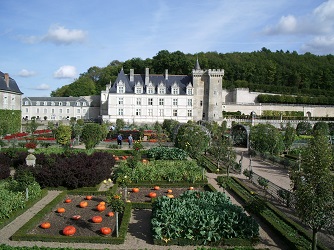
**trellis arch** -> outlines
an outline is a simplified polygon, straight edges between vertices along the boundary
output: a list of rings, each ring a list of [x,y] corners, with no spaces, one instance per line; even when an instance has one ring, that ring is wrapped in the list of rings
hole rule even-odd
[[[236,124],[238,125],[233,126],[231,130],[231,135],[235,146],[243,146],[249,149],[249,140],[250,130],[249,126],[247,126],[240,124]]]

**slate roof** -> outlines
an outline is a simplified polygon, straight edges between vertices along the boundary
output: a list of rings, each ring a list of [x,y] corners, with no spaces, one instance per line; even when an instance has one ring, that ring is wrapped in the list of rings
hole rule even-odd
[[[9,86],[8,88],[5,79],[5,75],[4,73],[0,71],[0,91],[16,93],[17,94],[23,94],[20,90],[15,80],[10,77],[9,78]]]
[[[55,102],[55,106],[59,106],[58,103],[61,102],[64,104],[61,106],[65,106],[65,103],[69,101],[72,107],[76,102],[80,101],[81,102],[85,101],[88,105],[88,101],[86,98],[82,97],[25,97],[22,99],[22,103],[26,102],[24,101],[29,101],[29,104],[33,106],[36,106],[36,102],[39,101],[42,105],[44,101],[48,102],[48,104],[49,106],[51,102]]]
[[[150,74],[149,76],[149,80],[155,88],[156,92],[159,84],[162,83],[166,86],[166,94],[170,94],[172,85],[175,83],[178,85],[180,90],[179,95],[186,95],[186,88],[190,82],[192,85],[192,77],[187,75],[169,75],[167,80],[164,75],[160,75]],[[125,84],[125,93],[133,94],[135,91],[135,85],[139,82],[144,88],[143,94],[147,93],[146,92],[145,79],[145,74],[134,74],[134,81],[130,81],[130,75],[124,73],[123,68],[119,73],[117,79],[109,90],[109,93],[117,93],[117,83],[121,81]]]

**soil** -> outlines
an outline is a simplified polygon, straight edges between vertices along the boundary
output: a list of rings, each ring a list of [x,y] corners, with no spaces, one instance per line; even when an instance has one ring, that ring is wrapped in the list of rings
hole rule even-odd
[[[105,200],[105,197],[101,196],[92,198],[92,200],[85,200],[88,202],[88,206],[84,208],[79,207],[79,203],[85,199],[85,196],[73,195],[68,195],[66,198],[72,199],[70,203],[63,201],[57,204],[50,213],[46,214],[44,218],[29,232],[29,234],[48,235],[63,235],[62,229],[69,225],[73,225],[76,229],[75,236],[85,236],[90,237],[99,235],[104,236],[100,232],[101,227],[107,227],[111,228],[113,233],[111,235],[115,236],[115,231],[116,221],[115,216],[111,217],[107,214],[112,211],[109,206],[105,208],[107,209],[101,212],[96,209],[96,207],[100,202]],[[168,189],[172,189],[172,194],[176,197],[189,189],[185,188],[160,188],[160,190],[155,190],[152,188],[140,188],[140,192],[136,193],[132,192],[130,188],[127,194],[127,199],[133,202],[151,202],[151,198],[147,195],[151,192],[155,192],[158,198],[160,196],[166,196],[168,193]],[[94,223],[92,220],[93,216],[102,216],[102,223]],[[51,224],[51,228],[45,229],[41,228],[40,225],[44,222],[48,222]],[[64,213],[58,213],[57,209],[61,207],[66,209]],[[76,220],[72,217],[80,214],[80,219]],[[203,190],[200,188],[194,188],[194,190]],[[122,192],[124,198],[124,189],[118,192]]]
[[[79,207],[79,203],[84,200],[85,200],[85,196],[74,196],[70,195],[66,198],[72,199],[70,203],[60,202],[57,206],[53,208],[52,212],[46,215],[39,224],[35,226],[29,234],[52,235],[63,235],[62,231],[65,226],[72,225],[76,228],[75,236],[95,236],[100,235],[100,227],[107,227],[111,228],[114,233],[115,230],[116,221],[115,216],[109,218],[108,214],[111,210],[107,208],[105,211],[100,212],[95,208],[99,203],[104,200],[104,197],[95,197],[91,200],[87,200],[88,206],[84,208]],[[102,216],[102,223],[93,223],[91,219],[94,216]],[[52,226],[48,229],[44,229],[39,226],[43,222],[49,222]],[[65,208],[65,213],[58,213],[56,209],[60,207]],[[81,215],[80,219],[76,220],[72,218],[76,215]]]

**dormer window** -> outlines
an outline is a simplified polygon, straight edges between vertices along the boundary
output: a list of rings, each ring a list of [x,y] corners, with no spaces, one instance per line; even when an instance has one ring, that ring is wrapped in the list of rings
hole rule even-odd
[[[172,85],[171,89],[171,93],[174,95],[178,95],[179,93],[179,87],[176,82]]]
[[[142,94],[143,93],[143,89],[142,85],[138,82],[135,86],[135,93],[138,94]]]
[[[51,106],[55,106],[55,102],[51,102]]]
[[[87,103],[85,102],[82,103],[83,106],[87,106]]]
[[[166,89],[165,85],[161,82],[158,87],[158,94],[166,94]]]
[[[76,102],[76,106],[80,106],[80,102]]]
[[[40,106],[40,101],[37,101],[36,104],[36,106]]]
[[[44,101],[44,106],[47,106],[47,101]]]
[[[25,100],[24,105],[28,105],[28,101],[26,101]]]
[[[68,100],[66,103],[66,106],[70,106],[70,102]]]
[[[189,83],[186,88],[186,91],[187,95],[193,95],[193,88],[191,84],[192,83]]]
[[[62,106],[62,102],[58,102],[58,106]]]
[[[120,80],[117,84],[117,93],[123,94],[124,92],[125,94],[125,86],[123,82],[121,81]]]
[[[147,94],[154,94],[155,93],[155,89],[152,83],[153,82],[149,82],[149,83],[147,87],[147,91],[146,89]]]

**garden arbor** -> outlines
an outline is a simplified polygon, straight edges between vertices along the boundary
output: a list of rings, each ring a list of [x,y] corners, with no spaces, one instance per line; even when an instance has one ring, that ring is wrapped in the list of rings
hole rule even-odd
[[[249,137],[250,135],[250,127],[245,125],[239,124],[236,125],[232,127],[231,135],[235,146],[241,146],[245,147],[249,149],[250,143]]]

